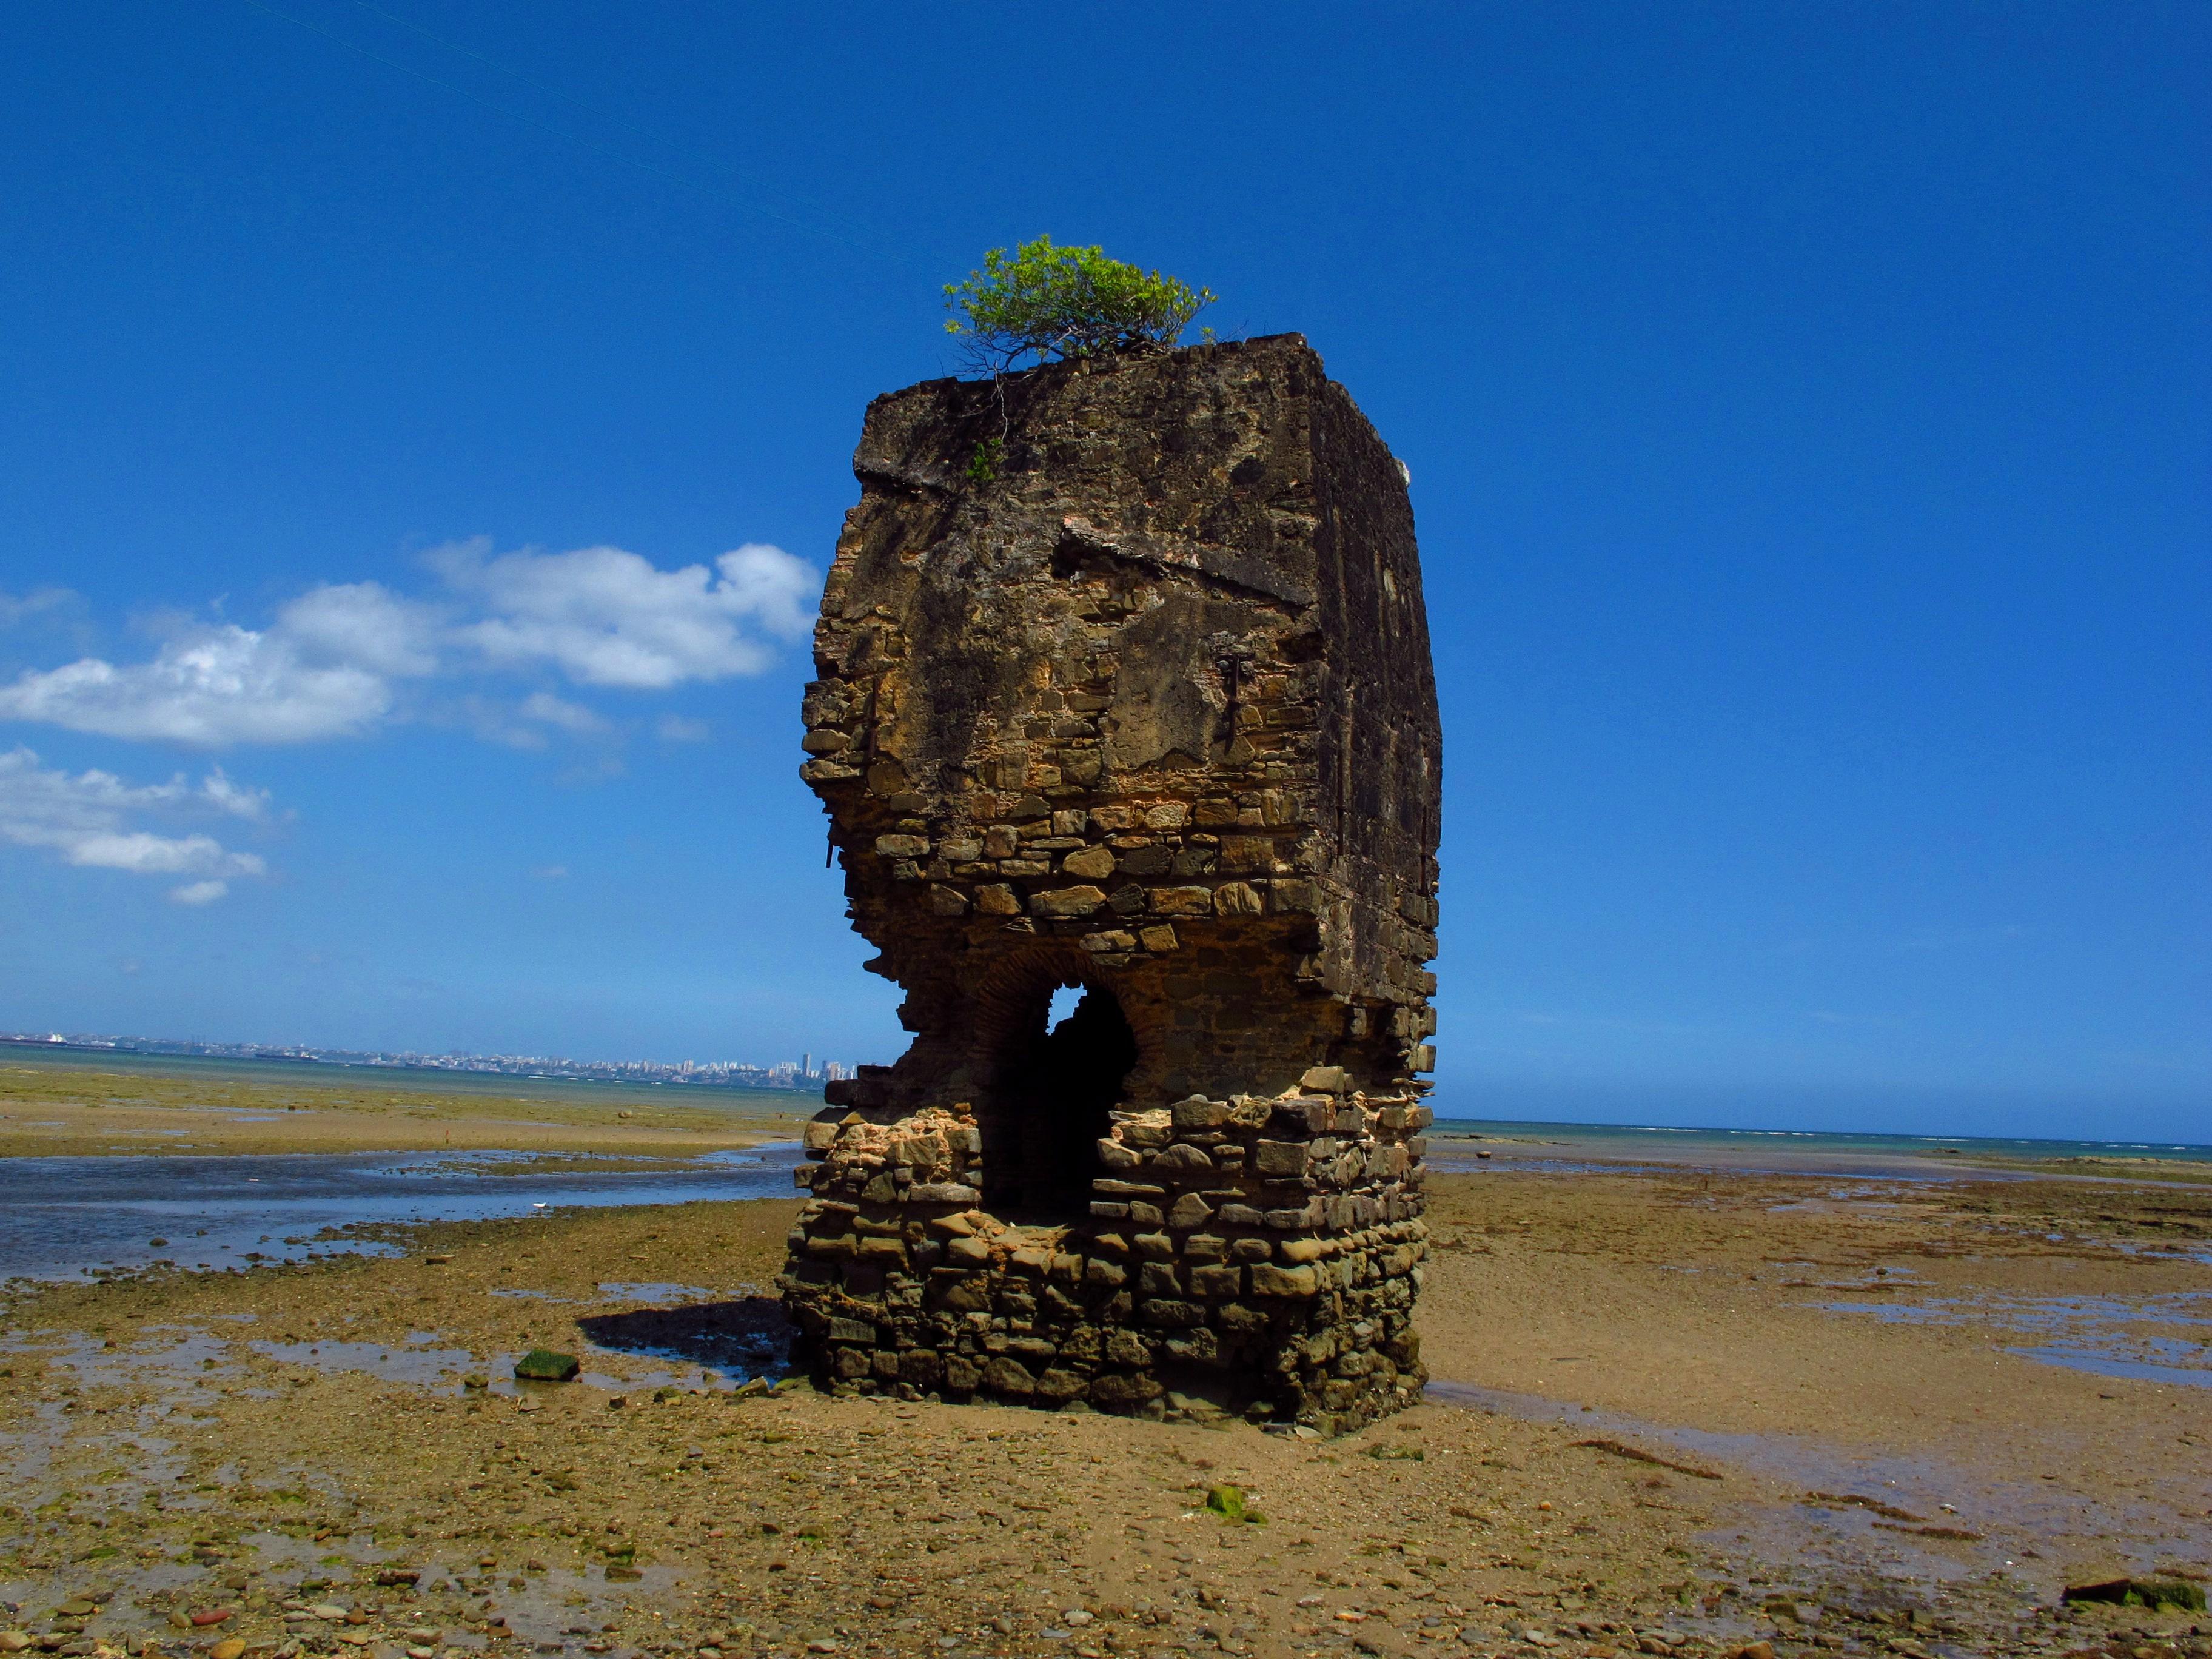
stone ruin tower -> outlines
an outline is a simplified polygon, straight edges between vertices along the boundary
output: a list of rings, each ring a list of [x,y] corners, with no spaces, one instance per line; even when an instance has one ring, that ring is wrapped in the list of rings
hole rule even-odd
[[[863,490],[840,539],[817,627],[802,775],[824,801],[856,927],[881,953],[867,965],[905,988],[906,1054],[838,1084],[805,1133],[805,1203],[780,1284],[817,1382],[835,1389],[1200,1417],[1223,1411],[1335,1434],[1411,1402],[1425,1379],[1411,1322],[1425,1246],[1419,1194],[1437,888],[1440,731],[1407,473],[1301,337],[1049,365],[994,383],[933,380],[873,401],[854,464]],[[1048,1006],[1060,987],[1082,989],[1073,1015],[1048,1030]]]

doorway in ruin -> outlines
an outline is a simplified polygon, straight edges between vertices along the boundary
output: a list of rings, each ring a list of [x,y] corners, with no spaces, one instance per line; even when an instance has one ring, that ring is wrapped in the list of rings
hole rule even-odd
[[[1099,1171],[1095,1143],[1111,1129],[1110,1114],[1139,1054],[1135,1036],[1115,995],[1103,985],[1061,987],[1039,986],[1016,1025],[999,1067],[999,1084],[981,1118],[984,1152],[984,1202],[994,1212],[1063,1219],[1087,1215],[1092,1177]],[[1054,1004],[1071,988],[1077,992],[1072,1011],[1058,1019]]]

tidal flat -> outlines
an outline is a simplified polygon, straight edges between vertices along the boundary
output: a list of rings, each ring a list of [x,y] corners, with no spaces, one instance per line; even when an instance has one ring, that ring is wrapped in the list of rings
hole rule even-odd
[[[186,1062],[62,1063],[13,1051],[0,1054],[0,1157],[165,1156],[459,1151],[686,1157],[790,1139],[819,1102],[789,1092],[711,1090],[620,1091],[465,1076],[442,1088],[434,1073],[331,1067],[302,1079],[302,1067],[283,1066],[265,1078],[240,1066]]]
[[[2208,1653],[2203,1613],[2059,1601],[2066,1584],[2128,1576],[2203,1588],[2212,1539],[2212,1193],[2107,1181],[1890,1182],[1681,1172],[1556,1173],[1511,1169],[1431,1178],[1432,1242],[1419,1318],[1433,1383],[1427,1403],[1343,1441],[1308,1441],[1233,1422],[1161,1422],[933,1401],[837,1400],[787,1379],[772,1286],[795,1205],[787,1200],[645,1206],[378,1230],[397,1251],[201,1273],[168,1269],[13,1295],[0,1348],[0,1628],[7,1644],[78,1654],[574,1655],[1125,1655]],[[575,1382],[515,1383],[514,1359],[540,1346],[581,1358]]]

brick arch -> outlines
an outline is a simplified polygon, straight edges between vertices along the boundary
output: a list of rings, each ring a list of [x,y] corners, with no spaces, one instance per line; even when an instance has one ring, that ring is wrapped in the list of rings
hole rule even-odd
[[[1001,956],[972,981],[967,994],[971,1063],[979,1077],[990,1079],[1011,1042],[1022,1036],[1031,1020],[1040,1018],[1053,991],[1064,987],[1105,990],[1127,1012],[1127,999],[1115,975],[1095,968],[1085,951],[1068,942],[1042,940]],[[1136,1032],[1141,1056],[1146,1048],[1144,1032]]]
[[[1158,1055],[1161,1033],[1153,1000],[1126,975],[1097,967],[1087,951],[1052,940],[1041,940],[1001,957],[968,986],[969,1061],[976,1078],[988,1083],[1012,1042],[1028,1035],[1031,1021],[1041,1020],[1054,991],[1063,987],[1110,994],[1137,1041],[1137,1074]]]

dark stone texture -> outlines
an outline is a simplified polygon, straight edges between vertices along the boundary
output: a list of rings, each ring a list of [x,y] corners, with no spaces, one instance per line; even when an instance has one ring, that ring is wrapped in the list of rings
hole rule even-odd
[[[946,1386],[1158,1413],[1164,1386],[1340,1428],[1404,1402],[1419,1374],[1389,1364],[1364,1371],[1348,1404],[1328,1358],[1407,1337],[1421,1238],[1416,1138],[1431,1032],[1441,745],[1411,509],[1401,467],[1302,338],[1292,336],[1044,368],[993,382],[930,381],[872,404],[854,465],[861,485],[822,600],[802,772],[826,804],[856,927],[882,952],[869,966],[901,983],[912,1046],[893,1067],[865,1067],[809,1132],[811,1206],[784,1291],[823,1378],[872,1386],[835,1357],[842,1321],[872,1322],[883,1346],[942,1352]],[[1050,1389],[1015,1388],[1012,1341],[1057,1340],[1085,1321],[1172,1332],[1133,1376],[1062,1352]],[[1203,1227],[1203,1259],[1254,1264],[1126,1288],[1124,1225],[1176,1250]],[[1085,988],[1075,1015],[1047,1031],[1046,1004],[1058,986]],[[1244,1273],[1266,1313],[1182,1297],[1237,1295]],[[891,1227],[854,1249],[854,1210]],[[1040,1297],[1033,1277],[1056,1259],[1067,1273]],[[1328,1354],[1299,1359],[1319,1332]],[[842,1280],[811,1270],[842,1259]]]

